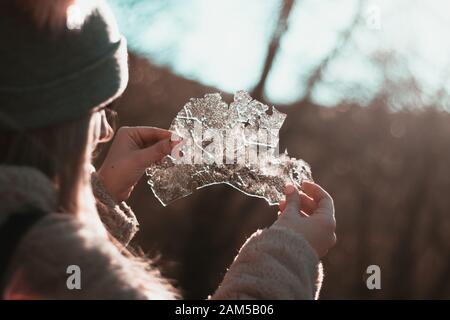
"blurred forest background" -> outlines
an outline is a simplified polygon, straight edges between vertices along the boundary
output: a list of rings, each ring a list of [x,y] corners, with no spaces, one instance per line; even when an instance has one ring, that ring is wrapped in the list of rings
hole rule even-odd
[[[130,50],[130,81],[126,93],[116,104],[121,125],[149,125],[167,128],[178,111],[191,97],[202,97],[205,93],[220,92],[229,103],[234,90],[243,89],[250,91],[253,96],[289,114],[280,134],[280,150],[287,148],[290,154],[311,164],[314,179],[333,195],[336,207],[338,243],[324,260],[326,277],[321,299],[422,298],[450,298],[450,45],[448,41],[450,23],[445,14],[450,8],[446,1],[412,1],[290,0],[242,1],[110,0],[122,30],[128,38]],[[129,200],[141,223],[141,230],[135,242],[147,253],[160,253],[165,275],[175,279],[187,298],[205,298],[214,291],[243,242],[257,229],[269,226],[276,218],[277,208],[268,206],[264,200],[249,197],[227,186],[219,185],[203,189],[164,208],[153,195],[144,177]],[[367,267],[373,264],[381,266],[381,290],[368,290],[365,283]]]

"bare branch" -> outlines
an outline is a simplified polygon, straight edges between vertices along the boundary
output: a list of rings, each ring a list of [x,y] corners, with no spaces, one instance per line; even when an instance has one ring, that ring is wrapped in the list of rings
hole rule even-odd
[[[275,57],[279,49],[280,43],[281,38],[286,32],[288,28],[288,20],[294,4],[296,0],[283,0],[283,5],[280,11],[280,13],[276,28],[272,37],[269,47],[268,52],[266,57],[262,74],[258,83],[255,87],[251,95],[256,99],[263,100],[263,91],[267,81],[268,76],[272,68]]]
[[[302,100],[306,101],[310,100],[313,91],[317,83],[321,81],[323,72],[327,67],[332,60],[337,57],[342,50],[348,43],[352,36],[354,31],[360,22],[363,15],[363,10],[365,6],[366,0],[360,0],[354,17],[350,25],[344,30],[339,38],[335,47],[319,64],[313,71],[309,77],[306,82],[306,87],[304,96]]]

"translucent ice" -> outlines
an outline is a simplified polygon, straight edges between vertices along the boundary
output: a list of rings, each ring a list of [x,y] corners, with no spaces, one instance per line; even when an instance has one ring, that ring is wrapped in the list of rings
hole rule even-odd
[[[165,157],[162,161],[147,168],[146,173],[149,178],[148,182],[157,198],[164,205],[192,193],[197,189],[216,184],[225,183],[248,195],[263,198],[271,205],[277,204],[284,197],[283,190],[286,183],[291,183],[299,189],[303,180],[312,180],[310,168],[306,162],[289,157],[286,152],[278,155],[278,133],[285,119],[286,115],[251,98],[249,94],[243,91],[238,91],[230,105],[222,101],[220,94],[208,94],[201,98],[193,98],[180,110],[169,129],[184,139],[174,149],[171,155]]]

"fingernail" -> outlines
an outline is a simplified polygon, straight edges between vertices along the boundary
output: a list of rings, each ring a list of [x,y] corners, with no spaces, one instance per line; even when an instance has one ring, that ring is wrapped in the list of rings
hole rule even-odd
[[[181,142],[183,140],[171,140],[170,143],[171,148],[172,148]]]
[[[291,193],[295,192],[296,189],[295,188],[292,184],[288,184],[285,186],[285,190],[284,191],[286,195],[293,194]]]

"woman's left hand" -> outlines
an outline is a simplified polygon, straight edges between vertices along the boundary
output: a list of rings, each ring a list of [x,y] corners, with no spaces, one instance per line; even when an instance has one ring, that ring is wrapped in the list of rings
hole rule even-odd
[[[171,141],[172,132],[167,130],[153,127],[121,127],[117,132],[109,151],[102,165],[98,171],[98,176],[103,183],[106,189],[114,199],[119,202],[127,199],[138,181],[141,177],[148,166],[162,159],[165,155],[170,154],[172,149],[179,141]]]

